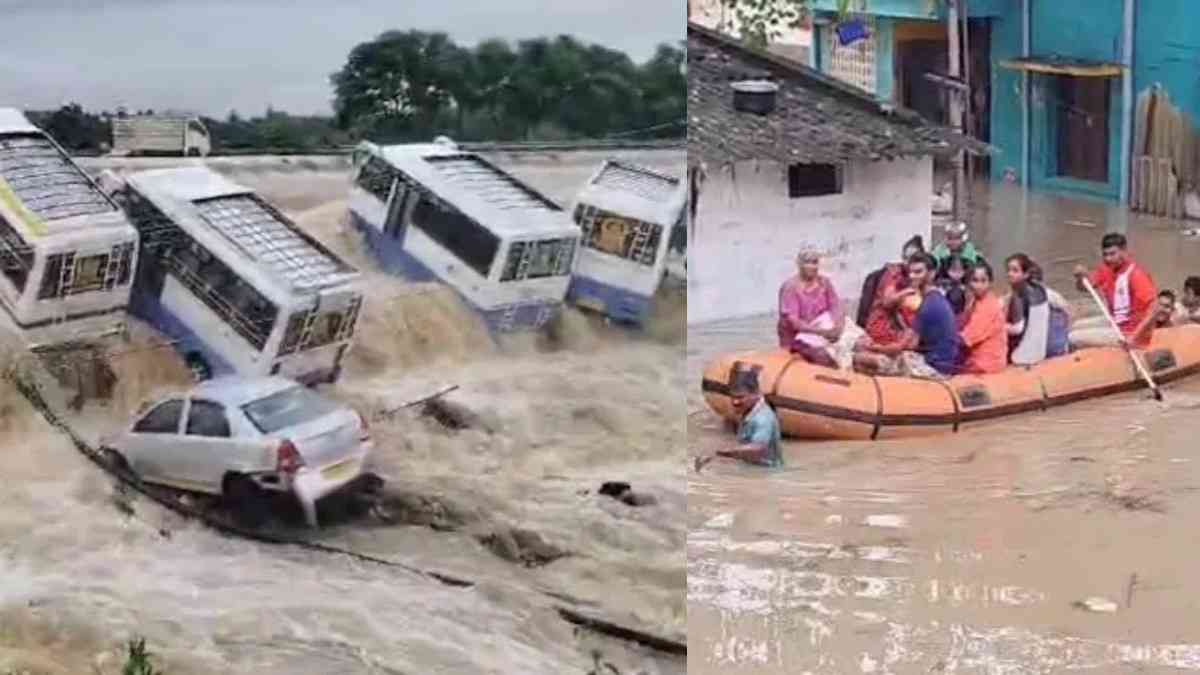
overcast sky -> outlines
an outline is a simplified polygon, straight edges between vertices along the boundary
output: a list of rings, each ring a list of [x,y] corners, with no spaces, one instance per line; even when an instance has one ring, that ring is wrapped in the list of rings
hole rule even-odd
[[[517,39],[565,33],[629,53],[637,62],[649,57],[658,43],[682,40],[685,30],[686,0],[247,0],[0,0],[3,34],[0,38],[0,105],[42,110],[75,100],[89,109],[113,109],[122,104],[131,109],[183,109],[221,117],[233,109],[246,116],[261,114],[268,105],[293,113],[328,113],[332,95],[327,76],[341,67],[351,47],[388,29],[444,30],[459,44],[471,45],[490,37]]]

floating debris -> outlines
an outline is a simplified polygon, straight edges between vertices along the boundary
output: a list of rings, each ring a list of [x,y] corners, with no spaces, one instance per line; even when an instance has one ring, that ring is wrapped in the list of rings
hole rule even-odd
[[[1086,599],[1072,604],[1075,608],[1096,613],[1115,613],[1118,608],[1117,602],[1101,597],[1090,597]]]

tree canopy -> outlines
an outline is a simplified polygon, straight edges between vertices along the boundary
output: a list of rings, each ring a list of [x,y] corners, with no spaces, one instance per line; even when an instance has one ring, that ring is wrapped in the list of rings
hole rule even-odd
[[[211,136],[214,151],[279,151],[302,152],[350,145],[365,137],[381,142],[427,141],[442,133],[464,141],[493,141],[622,138],[627,139],[678,138],[686,134],[686,78],[683,72],[684,44],[662,44],[648,61],[638,65],[625,53],[565,36],[530,39],[513,44],[501,39],[486,40],[470,48],[458,45],[445,33],[392,30],[352,48],[342,69],[332,75],[334,116],[298,116],[269,108],[263,116],[245,117],[233,111],[224,119],[201,117]],[[29,118],[74,153],[105,152],[111,143],[111,112],[87,112],[76,102],[54,111],[30,111]],[[154,114],[151,109],[130,114]]]
[[[585,44],[570,36],[523,40],[514,45],[499,39],[487,40],[471,48],[458,46],[443,32],[387,31],[373,40],[359,44],[351,52],[344,67],[330,77],[335,91],[334,106],[339,126],[384,141],[424,139],[443,133],[465,140],[595,138],[631,132],[651,137],[680,136],[686,127],[686,79],[682,72],[683,47],[663,44],[646,64],[635,64],[627,54],[598,45]]]

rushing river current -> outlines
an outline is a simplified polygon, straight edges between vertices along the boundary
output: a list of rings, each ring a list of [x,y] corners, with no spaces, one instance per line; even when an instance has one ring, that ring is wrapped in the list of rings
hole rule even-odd
[[[364,269],[371,279],[366,314],[343,382],[329,393],[373,415],[456,384],[446,401],[469,418],[468,428],[452,429],[411,409],[373,423],[377,467],[391,479],[385,496],[390,520],[363,518],[320,533],[325,542],[476,582],[470,589],[446,586],[414,573],[295,548],[268,546],[222,536],[146,501],[116,495],[112,481],[90,464],[10,387],[0,388],[0,671],[53,675],[120,672],[125,640],[142,635],[166,675],[198,673],[588,673],[599,659],[625,673],[682,673],[683,660],[574,627],[553,610],[565,600],[623,625],[681,641],[686,631],[683,318],[682,299],[664,295],[651,330],[637,337],[572,312],[553,343],[528,337],[493,346],[479,322],[444,287],[407,285],[374,272],[355,236],[343,228],[348,172],[309,162],[261,163],[213,160],[212,166],[258,191],[293,215],[300,225]],[[148,395],[187,383],[185,371],[169,350],[152,349],[153,338],[144,327],[135,333],[144,348],[122,356],[117,389],[110,404],[86,408],[74,421],[89,428],[115,428]],[[600,157],[500,158],[552,197],[566,202],[596,167]],[[657,502],[635,508],[596,493],[602,482],[627,481]],[[660,169],[681,171],[681,151],[630,158]]]

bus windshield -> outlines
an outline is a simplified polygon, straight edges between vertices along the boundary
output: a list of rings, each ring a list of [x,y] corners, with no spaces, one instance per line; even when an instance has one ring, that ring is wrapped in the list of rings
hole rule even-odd
[[[501,277],[502,282],[558,276],[565,276],[570,274],[576,246],[576,238],[561,238],[530,242],[513,242],[510,246]]]

